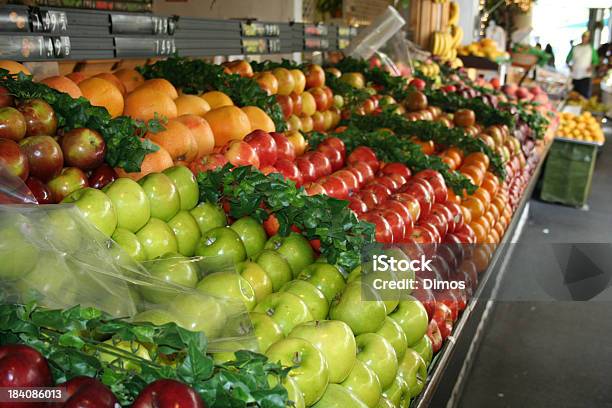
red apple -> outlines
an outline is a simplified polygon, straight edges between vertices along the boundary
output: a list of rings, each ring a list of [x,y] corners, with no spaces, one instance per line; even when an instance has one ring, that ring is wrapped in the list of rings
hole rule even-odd
[[[28,137],[24,139],[20,142],[20,147],[28,159],[29,166],[31,175],[43,181],[47,181],[59,174],[64,162],[62,150],[56,141],[50,136],[41,135]]]
[[[321,145],[328,145],[334,148],[340,152],[342,156],[343,160],[345,160],[346,153],[346,149],[345,144],[340,138],[336,137],[328,137],[321,142]]]
[[[285,119],[287,119],[292,115],[293,111],[293,101],[289,95],[275,95],[276,99],[281,108]]]
[[[404,238],[406,233],[406,227],[402,215],[390,209],[385,208],[380,210],[376,210],[375,213],[378,213],[384,217],[388,221],[392,231],[393,237],[393,242],[397,243],[401,242]]]
[[[144,388],[133,403],[132,408],[206,408],[205,404],[199,395],[194,389],[178,381],[169,379],[160,379],[151,383]]]
[[[88,179],[85,173],[81,169],[74,167],[67,167],[62,169],[59,175],[50,180],[47,184],[47,186],[55,203],[58,203],[71,193],[82,188],[88,187]]]
[[[295,92],[293,92],[289,95],[292,101],[293,105],[292,113],[297,116],[300,116],[302,112],[302,95]]]
[[[442,237],[439,230],[437,226],[436,226],[430,222],[423,222],[426,221],[422,218],[423,219],[419,220],[418,226],[429,231],[432,237],[432,243],[438,244],[441,243]]]
[[[98,167],[104,162],[104,158],[106,151],[106,144],[101,134],[94,130],[86,128],[76,128],[64,134],[61,139],[61,146],[65,161],[68,166],[78,167],[83,170],[92,170]]]
[[[440,291],[434,291],[434,295],[436,298],[436,305],[443,304],[447,307],[450,312],[450,318],[453,323],[457,320],[459,312],[459,303],[453,291],[447,290],[442,290]]]
[[[444,219],[447,224],[447,232],[451,232],[455,230],[455,219],[452,213],[448,207],[443,204],[439,203],[434,203],[432,207],[431,213],[436,214],[440,214]]]
[[[419,220],[421,211],[420,208],[420,204],[417,198],[410,194],[406,193],[396,193],[391,196],[392,199],[397,200],[401,202],[408,208],[412,218],[413,222],[417,222]]]
[[[222,148],[221,152],[231,164],[237,167],[242,166],[252,166],[259,169],[260,162],[255,149],[248,143],[242,140],[231,140]]]
[[[243,140],[251,146],[255,151],[259,159],[261,167],[269,166],[274,164],[278,157],[278,151],[276,141],[269,133],[259,129],[257,129],[248,134]]]
[[[315,88],[309,89],[309,93],[314,97],[317,111],[326,111],[329,105],[329,102],[327,94],[322,88],[319,87]]]
[[[0,138],[10,139],[18,142],[26,135],[26,124],[25,119],[21,112],[14,108],[9,106],[0,108]]]
[[[347,186],[350,193],[359,189],[359,181],[354,173],[346,169],[342,169],[332,174],[333,175],[342,178]]]
[[[410,232],[409,237],[419,244],[430,244],[434,242],[434,238],[429,230],[417,225],[413,227],[413,228]]]
[[[373,181],[375,182],[383,185],[387,187],[391,193],[393,193],[397,191],[401,186],[400,182],[398,182],[395,178],[388,176],[381,176],[383,177],[378,177]]]
[[[306,192],[309,196],[316,195],[320,194],[327,195],[327,193],[324,187],[319,183],[312,182],[304,186],[304,188]]]
[[[53,380],[49,366],[45,358],[35,349],[25,345],[14,344],[0,346],[0,388],[8,388],[13,389],[35,387],[49,387],[53,384]],[[17,403],[4,402],[2,406],[12,407],[34,408],[40,406],[41,402]]]
[[[420,207],[420,217],[425,217],[429,212],[433,203],[433,197],[430,191],[425,187],[424,183],[428,182],[421,183],[413,182],[412,179],[400,189],[400,192],[410,194],[418,200]]]
[[[384,185],[379,183],[375,180],[373,180],[364,187],[361,191],[371,191],[375,193],[380,203],[384,202],[391,194],[390,189]]]
[[[410,81],[409,85],[414,87],[415,88],[420,91],[424,90],[426,86],[426,82],[422,79],[418,78],[414,78]]]
[[[418,173],[413,177],[426,180],[432,187],[434,191],[434,196],[435,202],[440,203],[446,203],[448,196],[448,190],[445,181],[443,177],[438,171],[430,169],[426,169]]]
[[[96,408],[113,408],[118,405],[116,398],[109,388],[96,379],[83,376],[79,376],[73,378],[66,382],[57,386],[65,389],[65,395],[66,401],[47,404],[49,408],[83,408],[87,407]]]
[[[373,172],[379,171],[380,164],[377,158],[375,152],[371,148],[363,146],[358,147],[350,153],[347,160],[349,164],[354,165],[359,162],[363,162],[367,164],[371,167]]]
[[[323,69],[320,65],[314,64],[310,64],[304,69],[304,73],[306,77],[306,89],[324,86],[325,84],[325,73]]]
[[[461,240],[464,243],[476,244],[476,237],[475,233],[471,227],[467,224],[463,224],[463,226],[456,230],[455,233]]]
[[[296,155],[294,146],[287,138],[284,134],[277,132],[271,132],[270,134],[276,143],[277,149],[277,161],[281,159],[285,159],[291,161],[295,160]]]
[[[368,211],[368,207],[364,201],[358,196],[353,196],[349,198],[349,204],[348,208],[355,212],[358,216],[360,216],[364,214]]]
[[[324,188],[329,196],[335,198],[340,199],[344,199],[348,198],[349,190],[347,185],[343,178],[336,176],[332,175],[325,178],[321,183]]]
[[[384,208],[392,210],[401,215],[402,219],[404,222],[407,232],[413,228],[413,223],[412,216],[408,207],[404,202],[397,200],[390,199],[384,202]]]
[[[195,160],[189,164],[189,167],[196,177],[199,172],[205,172],[211,170],[215,170],[218,168],[225,166],[228,162],[228,160],[224,154],[218,153],[212,153],[207,155],[206,155],[199,159]]]
[[[343,167],[344,164],[341,152],[337,149],[329,145],[321,145],[317,147],[317,151],[318,151],[324,155],[330,160],[332,171],[336,171]]]
[[[452,333],[453,325],[452,313],[449,307],[443,303],[439,302],[436,302],[436,307],[432,321],[435,321],[439,329],[440,334],[443,340],[445,339]]]
[[[382,166],[380,170],[381,174],[389,176],[396,175],[400,175],[404,177],[407,182],[411,177],[411,172],[409,168],[405,165],[401,163],[395,162],[387,163]]]
[[[119,177],[113,168],[107,164],[103,164],[93,171],[88,180],[89,186],[97,189],[101,189]]]
[[[463,218],[463,213],[460,206],[456,203],[447,201],[444,205],[450,212],[452,218],[452,222],[449,222],[449,228],[452,223],[453,228],[452,228],[451,232],[454,232],[458,230],[462,227],[464,223]]]
[[[332,172],[332,167],[331,162],[327,156],[322,153],[318,151],[311,152],[307,152],[306,155],[313,164],[314,164],[316,172],[316,179],[330,175]]]
[[[294,160],[302,176],[302,180],[304,184],[317,180],[317,174],[315,165],[310,161],[308,157],[301,156]]]
[[[358,162],[356,163],[352,163],[348,169],[354,172],[358,172],[361,174],[364,183],[368,183],[374,179],[374,172],[370,166],[370,165],[364,162]]]
[[[333,92],[330,88],[326,86],[322,86],[321,88],[324,92],[326,94],[327,100],[327,104],[325,110],[326,110],[332,107],[334,102],[334,96]]]
[[[278,160],[275,164],[275,166],[280,174],[282,174],[284,178],[288,179],[294,182],[299,188],[303,183],[302,176],[298,168],[294,162],[283,158]]]
[[[432,344],[432,350],[435,355],[442,348],[443,342],[443,337],[438,326],[437,321],[431,318],[428,327],[427,334],[426,334],[429,338]]]
[[[39,180],[35,178],[30,177],[25,181],[26,185],[30,190],[38,203],[39,204],[53,204],[54,202],[52,198],[49,190],[45,184]]]
[[[421,303],[425,308],[427,312],[428,316],[428,320],[431,320],[434,314],[435,310],[435,298],[433,292],[424,285],[423,279],[417,276],[416,278],[418,282],[417,287],[412,291],[411,295],[421,302]],[[410,248],[417,246],[418,244],[409,245]]]
[[[6,167],[9,172],[15,176],[21,178],[22,180],[26,180],[29,174],[29,165],[28,158],[15,141],[8,139],[0,138],[0,164]]]
[[[5,87],[0,87],[0,107],[3,107],[12,106],[14,101],[13,97]]]
[[[359,197],[366,205],[368,209],[368,211],[377,208],[377,207],[381,202],[380,198],[373,191],[363,190],[359,192]]]
[[[375,228],[375,238],[377,242],[384,243],[393,243],[394,239],[392,230],[391,226],[387,220],[381,214],[373,213],[365,213],[361,218],[361,220],[374,224]]]
[[[50,136],[54,136],[57,128],[57,118],[53,109],[48,103],[41,99],[33,99],[22,102],[16,107],[22,114],[26,123],[26,135],[29,136],[45,135]]]

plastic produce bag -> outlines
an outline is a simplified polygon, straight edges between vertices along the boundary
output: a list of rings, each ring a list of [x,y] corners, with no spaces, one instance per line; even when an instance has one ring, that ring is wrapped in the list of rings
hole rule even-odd
[[[208,295],[189,287],[166,282],[153,272],[161,268],[173,273],[189,270],[199,279],[209,263],[210,259],[167,256],[144,264],[137,263],[115,242],[100,232],[82,217],[77,207],[68,204],[39,206],[18,204],[14,205],[0,205],[0,301],[4,303],[20,303],[35,302],[41,306],[51,308],[65,308],[77,305],[96,307],[116,317],[129,317],[135,320],[161,324],[172,321],[185,328],[195,331],[203,331],[209,339],[208,352],[223,352],[247,349],[256,351],[257,344],[245,305],[240,301]],[[7,194],[7,191],[22,191],[0,179],[0,195],[13,197],[12,201],[28,202],[29,195]],[[232,266],[227,266],[226,273],[236,273]]]
[[[346,51],[346,55],[357,58],[361,58],[368,59],[380,48],[398,31],[403,27],[405,21],[394,7],[388,6],[386,10],[381,14],[366,28],[360,32],[356,38],[352,40],[350,45]]]

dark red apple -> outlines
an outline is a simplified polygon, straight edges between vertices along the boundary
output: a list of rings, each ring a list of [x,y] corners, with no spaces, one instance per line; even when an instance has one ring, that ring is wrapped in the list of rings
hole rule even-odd
[[[48,404],[49,408],[114,408],[118,403],[116,398],[109,388],[96,379],[83,376],[79,376],[73,378],[66,382],[57,386],[65,389],[64,395],[66,398],[65,402],[57,402]]]
[[[291,161],[295,160],[296,155],[294,146],[287,138],[284,134],[277,132],[271,132],[270,134],[276,143],[277,149],[277,160],[284,159]]]
[[[349,206],[347,206],[359,216],[363,215],[364,214],[368,211],[368,207],[364,201],[358,196],[353,196],[349,198]]]
[[[337,149],[329,145],[320,145],[316,150],[323,154],[330,160],[332,171],[336,171],[343,167],[344,163],[341,152]]]
[[[287,119],[293,114],[293,108],[294,110],[293,102],[292,98],[288,95],[275,95],[277,103],[281,106],[281,109],[283,113],[284,118]]]
[[[5,87],[0,87],[0,107],[14,106],[13,105],[14,100],[13,97]]]
[[[134,402],[131,408],[206,408],[205,404],[199,395],[194,389],[178,381],[169,379],[160,379],[151,383],[142,390]]]
[[[19,103],[17,108],[22,114],[25,120],[27,129],[26,134],[28,136],[34,136],[41,135],[54,136],[57,129],[57,117],[54,110],[48,103],[41,99],[33,99]]]
[[[33,136],[22,139],[20,143],[20,147],[28,159],[31,175],[45,182],[58,175],[62,168],[64,162],[62,150],[58,143],[50,136],[41,135],[39,136]]]
[[[53,204],[54,202],[52,198],[51,194],[49,190],[45,184],[39,180],[35,178],[29,177],[26,181],[26,186],[28,187],[39,204]]]
[[[8,388],[12,389],[34,387],[48,387],[53,384],[53,380],[49,366],[45,358],[35,349],[25,345],[15,344],[0,346],[0,388]],[[23,402],[17,403],[4,402],[1,406],[9,408],[34,408],[40,406],[41,402],[33,402],[27,403]]]
[[[302,176],[299,169],[294,162],[283,158],[281,158],[274,164],[279,173],[283,175],[284,178],[291,180],[299,187],[303,184]]]
[[[355,149],[349,154],[347,162],[351,165],[355,165],[360,162],[364,162],[370,166],[373,172],[378,171],[380,164],[375,153],[370,147],[360,146]]]
[[[62,169],[59,175],[52,179],[46,184],[51,193],[52,199],[55,203],[58,203],[71,193],[75,191],[88,186],[88,179],[85,173],[81,169],[74,167],[67,167]]]
[[[88,183],[91,188],[101,189],[112,182],[118,178],[117,174],[113,168],[107,164],[103,164],[93,171],[89,178]]]
[[[389,223],[381,214],[373,213],[365,213],[361,218],[361,220],[374,224],[375,228],[375,238],[377,242],[384,243],[393,243],[394,239],[391,225]]]
[[[259,129],[257,129],[248,134],[243,140],[253,147],[259,158],[261,168],[262,167],[272,165],[276,162],[278,156],[277,145],[275,140],[269,133]]]
[[[304,73],[306,78],[306,89],[308,89],[316,87],[320,87],[325,85],[325,72],[321,66],[317,64],[310,64],[304,69]]]
[[[339,199],[344,199],[348,198],[349,194],[349,190],[347,185],[343,178],[336,176],[332,175],[325,178],[321,183],[327,192],[328,196]]]
[[[0,138],[0,164],[6,167],[9,172],[15,176],[21,178],[22,180],[26,180],[29,174],[29,165],[27,157],[16,142],[8,139]]]
[[[332,167],[331,162],[327,156],[322,153],[318,151],[314,151],[312,152],[307,152],[306,154],[310,161],[314,164],[316,172],[316,179],[330,175],[332,172]]]
[[[299,170],[302,175],[302,179],[303,183],[309,183],[317,180],[317,173],[315,165],[310,161],[308,157],[301,156],[294,160]]]
[[[86,128],[76,128],[64,134],[61,139],[61,146],[66,164],[69,166],[77,167],[86,171],[95,169],[101,165],[104,161],[104,157],[106,152],[106,144],[101,134],[94,130]]]
[[[21,112],[14,108],[9,106],[0,108],[0,138],[10,139],[18,142],[26,135],[26,124],[25,119]]]
[[[432,344],[432,350],[434,354],[438,352],[442,348],[443,342],[443,337],[439,328],[436,320],[431,318],[428,327],[427,334]]]
[[[321,145],[328,145],[336,149],[341,152],[341,153],[343,160],[345,160],[346,152],[346,148],[344,143],[341,138],[335,137],[328,137],[321,142]]]
[[[411,176],[411,172],[409,168],[405,165],[401,163],[395,162],[390,163],[386,163],[383,167],[382,165],[380,172],[385,175],[390,176],[398,174],[404,177],[407,181]]]

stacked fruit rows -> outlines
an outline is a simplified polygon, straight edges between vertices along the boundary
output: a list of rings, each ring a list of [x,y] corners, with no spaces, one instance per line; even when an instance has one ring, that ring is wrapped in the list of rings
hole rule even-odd
[[[226,64],[225,71],[253,79],[268,95],[275,95],[290,130],[279,134],[273,120],[258,106],[237,107],[227,94],[212,89],[197,95],[183,94],[164,78],[145,79],[134,69],[84,78],[76,74],[48,79],[45,83],[61,92],[70,92],[106,109],[113,118],[123,114],[146,124],[139,135],[157,150],[145,154],[138,172],[103,164],[107,139],[101,130],[82,128],[58,131],[52,106],[41,99],[15,101],[4,91],[0,152],[11,173],[25,180],[39,202],[73,202],[98,229],[115,240],[135,261],[151,261],[148,270],[153,277],[213,296],[239,302],[249,312],[260,351],[286,366],[295,366],[283,383],[296,406],[407,406],[425,385],[427,368],[478,284],[478,274],[485,270],[495,244],[501,241],[530,173],[520,145],[505,126],[483,127],[475,123],[474,111],[462,110],[451,115],[427,104],[426,96],[417,91],[401,105],[388,95],[372,95],[354,112],[340,110],[345,100],[325,85],[325,70],[313,63],[302,70],[279,67],[254,74],[248,61]],[[271,213],[264,222],[254,212],[233,220],[231,209],[221,202],[209,202],[199,182],[203,172],[224,173],[219,169],[229,163],[234,166],[253,166],[266,175],[277,173],[305,189],[297,194],[324,194],[343,201],[360,220],[374,224],[376,242],[408,244],[404,252],[389,252],[399,258],[429,256],[434,266],[432,274],[418,274],[417,280],[465,281],[466,286],[434,290],[392,291],[383,298],[366,282],[375,275],[358,267],[349,271],[318,255],[327,243],[305,237],[295,225],[286,237],[278,233],[283,221]],[[462,149],[425,140],[411,139],[425,155],[437,155],[450,170],[457,170],[476,187],[475,193],[453,192],[440,172],[429,169],[414,172],[402,162],[384,162],[377,153],[381,146],[359,146],[348,151],[340,127],[312,149],[302,132],[331,130],[351,115],[381,115],[386,103],[411,121],[437,121],[473,134],[501,154],[507,176],[503,183],[491,170],[490,156],[482,152],[465,153]],[[134,318],[159,325],[172,322],[191,330],[203,331],[213,340],[227,323],[218,303],[199,304],[195,297],[169,298],[156,290],[142,290],[141,297],[155,306]],[[40,269],[35,263],[28,270],[4,272],[30,282]],[[357,89],[366,86],[362,73],[345,73],[344,81]],[[234,359],[233,353],[214,355],[219,362]],[[467,249],[457,245],[464,243],[493,244]],[[135,340],[124,346],[132,349],[142,347]],[[201,262],[188,262],[195,255]],[[400,270],[391,275],[400,279]],[[363,294],[373,297],[363,302]]]

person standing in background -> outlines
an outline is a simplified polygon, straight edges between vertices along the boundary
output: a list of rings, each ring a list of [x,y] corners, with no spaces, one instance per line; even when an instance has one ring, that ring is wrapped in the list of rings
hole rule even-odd
[[[591,95],[591,80],[593,69],[599,62],[599,58],[597,53],[594,49],[590,42],[590,33],[588,31],[582,34],[582,42],[571,49],[566,59],[566,63],[570,66],[572,79],[574,90],[586,98],[589,99]]]
[[[550,57],[547,62],[547,65],[553,67],[554,69],[555,65],[555,58],[552,46],[550,45],[552,44],[547,44],[545,48],[545,52],[550,55]]]

